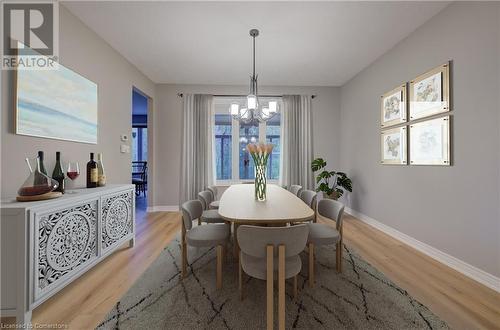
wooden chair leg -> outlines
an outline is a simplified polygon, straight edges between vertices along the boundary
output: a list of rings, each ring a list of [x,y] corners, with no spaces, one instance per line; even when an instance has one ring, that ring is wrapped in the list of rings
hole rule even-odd
[[[223,253],[223,249],[222,245],[218,245],[217,248],[217,268],[216,281],[216,285],[217,289],[221,289],[222,287],[222,263]]]
[[[337,272],[341,273],[342,271],[342,253],[343,247],[342,240],[341,240],[337,243],[336,248],[336,268]]]
[[[201,217],[199,217],[198,220],[198,225],[200,226],[202,224]]]
[[[241,258],[240,257],[238,262],[239,266],[239,291],[240,301],[244,300],[243,299],[243,274],[241,262]]]
[[[182,278],[185,278],[187,275],[187,252],[186,235],[186,231],[184,227],[184,225],[182,225],[181,249],[182,251],[182,263],[181,270]]]
[[[280,245],[278,249],[278,290],[278,312],[279,330],[285,330],[285,245]]]
[[[297,300],[298,293],[297,284],[297,276],[296,274],[293,278],[293,294],[294,300]]]
[[[308,281],[309,283],[309,287],[314,287],[314,245],[313,243],[309,243],[308,245],[309,259],[309,277]]]
[[[268,245],[266,250],[267,252],[267,275],[266,279],[267,293],[267,330],[273,330],[274,322],[273,317],[274,309],[273,304],[274,296],[273,292],[274,272],[274,267],[273,263],[274,255],[274,245]]]

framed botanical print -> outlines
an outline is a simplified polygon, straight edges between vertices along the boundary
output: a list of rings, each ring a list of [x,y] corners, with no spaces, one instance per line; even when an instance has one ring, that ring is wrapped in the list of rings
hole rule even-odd
[[[381,127],[387,127],[402,123],[407,121],[407,117],[406,104],[407,101],[406,96],[406,83],[393,90],[381,96]]]
[[[409,87],[409,110],[410,120],[418,119],[445,112],[450,111],[449,89],[449,63],[446,63],[421,75],[410,82]]]
[[[381,132],[381,164],[406,165],[407,163],[407,126],[400,127],[386,130]]]
[[[435,165],[450,166],[450,116],[446,116],[439,118],[428,120],[410,125],[410,165]]]

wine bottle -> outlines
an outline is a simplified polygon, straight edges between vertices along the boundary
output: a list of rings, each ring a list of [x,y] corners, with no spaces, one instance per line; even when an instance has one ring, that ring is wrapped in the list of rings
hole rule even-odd
[[[62,169],[61,160],[60,158],[61,154],[58,150],[58,152],[56,152],[56,164],[53,171],[52,176],[52,178],[58,182],[58,188],[55,190],[64,194],[65,190],[64,183],[65,178],[63,170]]]
[[[98,171],[97,164],[94,160],[94,153],[90,153],[90,160],[87,164],[87,188],[94,188],[98,186]]]
[[[97,166],[98,164],[98,186],[101,187],[106,185],[106,177],[103,165],[102,157],[102,153],[98,153]]]
[[[46,175],[47,175],[47,172],[44,166],[44,162],[43,164],[44,158],[44,152],[42,151],[38,151],[38,156],[40,160],[40,172],[41,172]]]

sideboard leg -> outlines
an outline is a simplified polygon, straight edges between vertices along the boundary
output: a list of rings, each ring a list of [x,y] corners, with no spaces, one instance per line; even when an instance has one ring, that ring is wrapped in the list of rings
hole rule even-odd
[[[24,312],[22,311],[17,312],[16,321],[16,323],[24,325],[31,323],[32,314],[32,310]]]
[[[129,240],[129,247],[131,248],[135,246],[135,237]]]

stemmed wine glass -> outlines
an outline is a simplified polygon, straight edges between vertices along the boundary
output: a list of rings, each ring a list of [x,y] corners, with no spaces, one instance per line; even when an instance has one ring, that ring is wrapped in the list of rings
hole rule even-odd
[[[79,163],[77,162],[69,162],[68,164],[67,173],[68,179],[69,177],[72,181],[73,182],[72,186],[73,190],[75,188],[75,184],[74,182],[78,177],[80,173]],[[68,191],[68,193],[75,193],[75,191]]]

